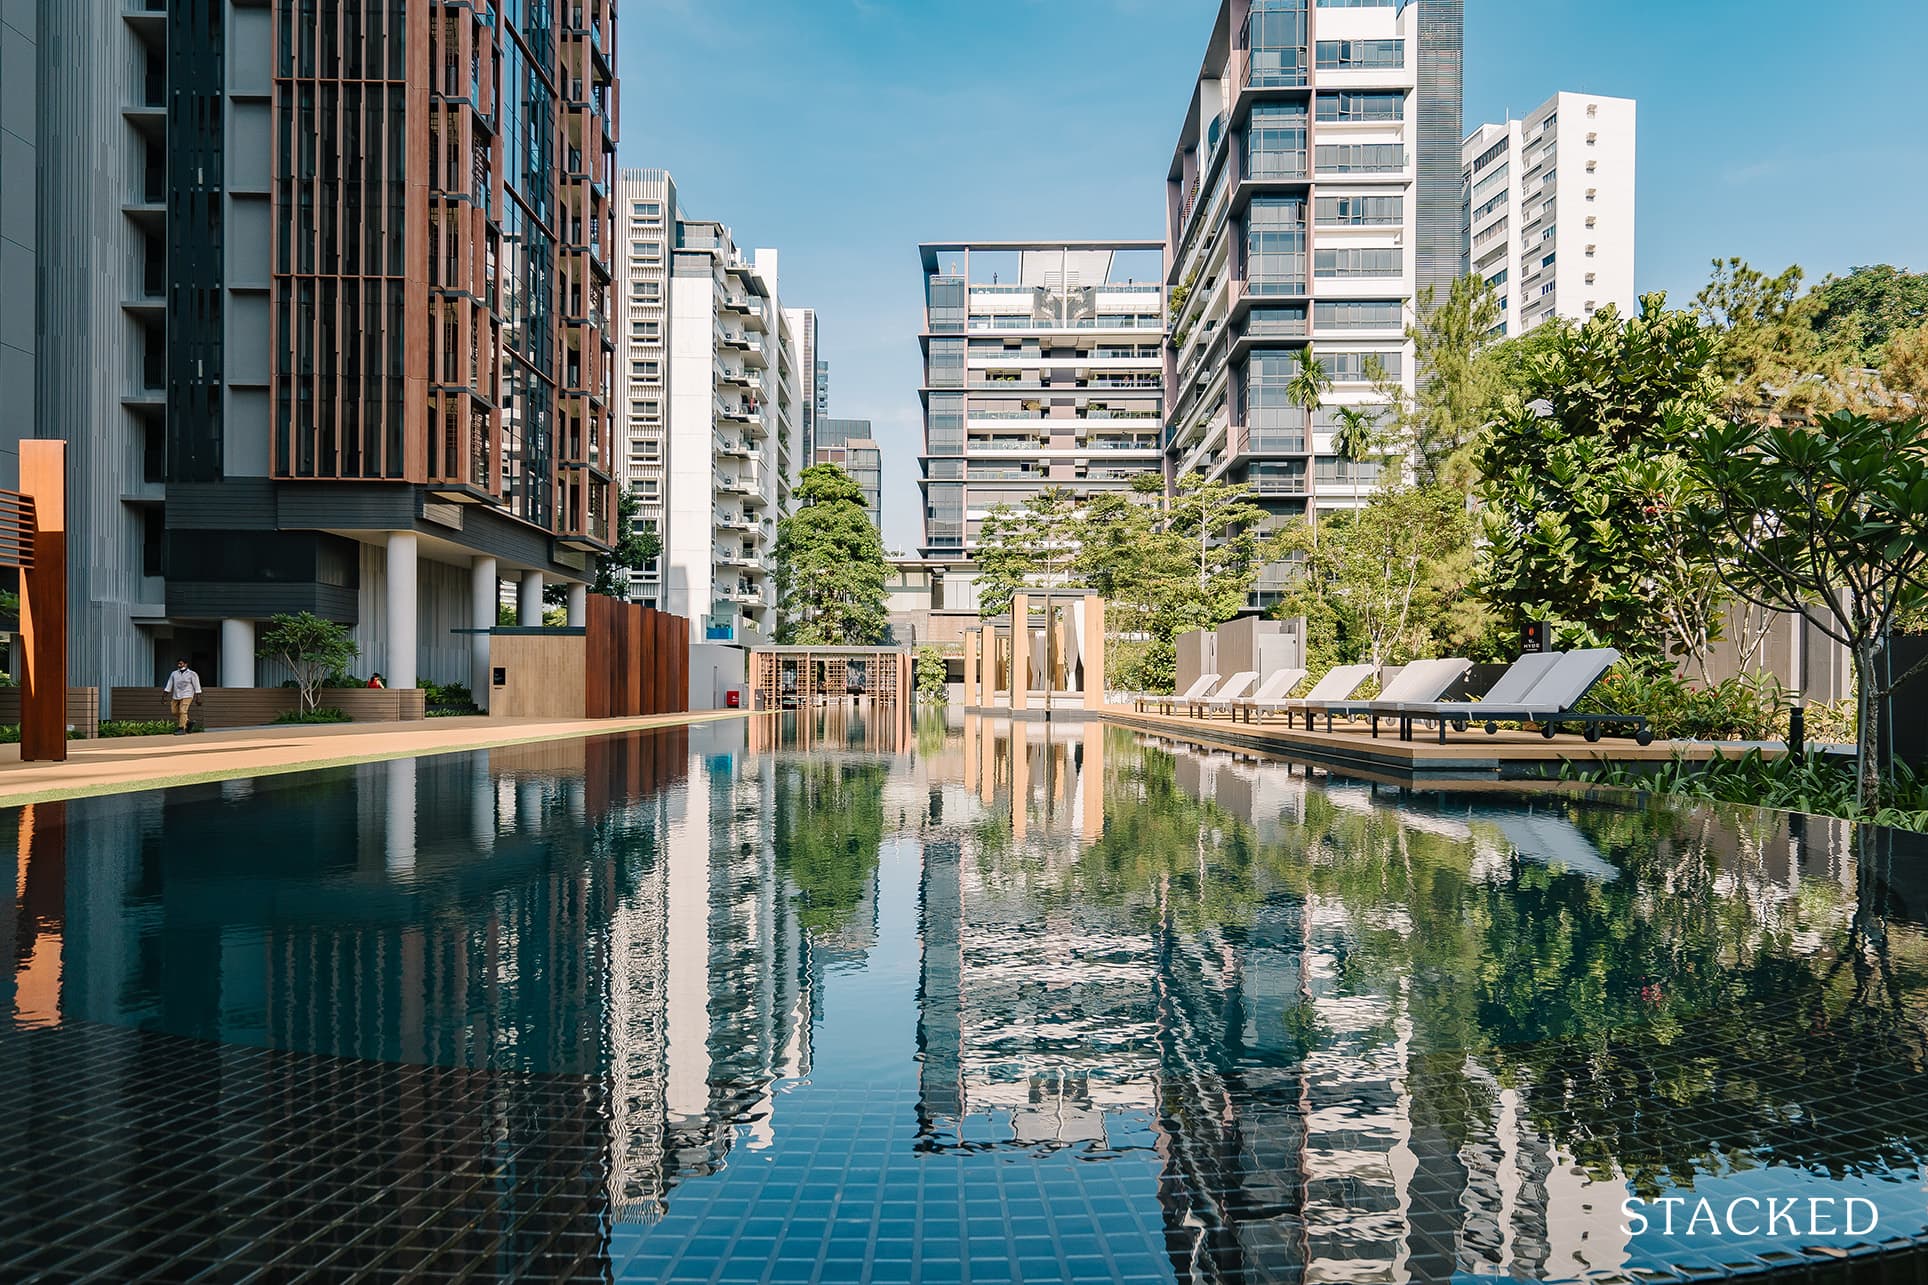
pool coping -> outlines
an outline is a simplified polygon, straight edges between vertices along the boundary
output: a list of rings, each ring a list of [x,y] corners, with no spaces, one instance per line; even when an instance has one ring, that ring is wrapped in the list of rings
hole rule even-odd
[[[181,771],[178,757],[160,749],[179,750],[183,742],[173,735],[109,738],[69,742],[69,758],[61,763],[20,762],[16,745],[0,764],[0,808],[410,758],[745,718],[753,711],[728,709],[598,720],[510,720],[485,717],[310,726],[282,725],[194,733],[191,741],[197,751],[235,754],[244,760],[220,767]],[[406,745],[329,753],[329,742],[401,735],[410,738]],[[155,770],[124,775],[99,775],[127,768],[130,752]],[[287,751],[292,736],[302,742],[294,752],[244,761],[269,749]],[[68,783],[38,786],[32,783],[56,772],[70,775]],[[96,757],[110,761],[90,765]]]

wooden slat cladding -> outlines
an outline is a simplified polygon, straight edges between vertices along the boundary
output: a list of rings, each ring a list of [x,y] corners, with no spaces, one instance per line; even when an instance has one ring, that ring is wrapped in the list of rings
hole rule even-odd
[[[592,593],[588,598],[584,632],[585,712],[590,718],[617,717],[688,711],[688,623],[684,618]]]
[[[273,352],[276,356],[272,472],[280,479],[373,479],[429,485],[491,503],[584,549],[608,548],[615,505],[609,444],[612,337],[606,331],[613,235],[607,202],[614,173],[614,0],[574,0],[505,8],[496,0],[276,0]]]

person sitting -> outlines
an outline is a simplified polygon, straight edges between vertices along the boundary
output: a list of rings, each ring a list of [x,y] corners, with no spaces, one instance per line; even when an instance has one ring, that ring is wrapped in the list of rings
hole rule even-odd
[[[370,689],[385,689],[385,684],[383,677],[379,672],[374,672],[365,686]]]

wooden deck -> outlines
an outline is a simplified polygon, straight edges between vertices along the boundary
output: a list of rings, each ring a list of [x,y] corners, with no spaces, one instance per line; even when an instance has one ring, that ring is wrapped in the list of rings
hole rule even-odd
[[[1445,745],[1438,744],[1433,728],[1416,728],[1412,741],[1400,741],[1394,724],[1382,723],[1379,736],[1373,739],[1368,722],[1336,722],[1332,732],[1287,726],[1283,718],[1257,723],[1234,722],[1225,717],[1196,718],[1139,712],[1126,705],[1106,705],[1102,716],[1107,722],[1205,745],[1257,751],[1349,771],[1387,783],[1513,781],[1557,776],[1565,763],[1583,769],[1657,767],[1677,758],[1701,762],[1719,755],[1736,756],[1748,747],[1734,743],[1656,741],[1644,748],[1629,738],[1606,737],[1594,744],[1577,734],[1561,734],[1549,740],[1536,731],[1504,730],[1490,736],[1476,726],[1464,732],[1449,731]],[[1778,757],[1783,747],[1762,747],[1762,753]]]

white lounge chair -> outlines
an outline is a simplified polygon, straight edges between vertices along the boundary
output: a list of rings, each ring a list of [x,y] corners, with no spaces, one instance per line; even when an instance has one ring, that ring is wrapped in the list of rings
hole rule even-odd
[[[1307,708],[1314,703],[1321,704],[1348,699],[1373,674],[1373,667],[1368,664],[1335,666],[1317,681],[1304,696],[1296,698],[1282,698],[1268,705],[1254,701],[1248,709],[1248,720],[1254,711],[1262,709],[1287,712],[1289,725],[1294,714],[1301,710],[1307,710],[1307,730],[1312,730],[1312,715]]]
[[[1241,709],[1245,712],[1247,722],[1251,722],[1251,711],[1256,705],[1275,709],[1279,701],[1306,676],[1306,669],[1289,667],[1277,670],[1264,681],[1252,695],[1238,699],[1233,704],[1232,716],[1235,722]]]
[[[1532,721],[1540,724],[1542,735],[1551,740],[1563,724],[1579,724],[1587,741],[1598,742],[1606,724],[1633,725],[1635,742],[1644,746],[1654,739],[1645,717],[1611,712],[1576,712],[1576,706],[1621,657],[1613,648],[1595,648],[1558,654],[1554,662],[1520,696],[1511,700],[1497,700],[1491,695],[1477,702],[1408,702],[1399,707],[1402,739],[1411,739],[1411,722],[1418,717],[1439,720],[1439,742],[1444,743],[1448,723],[1458,731],[1482,719],[1489,734],[1496,734],[1498,721]]]
[[[1533,652],[1517,658],[1484,695],[1471,702],[1403,702],[1393,705],[1389,712],[1399,716],[1402,739],[1410,739],[1411,722],[1415,718],[1437,717],[1452,718],[1455,711],[1474,706],[1502,709],[1525,699],[1533,688],[1557,666],[1564,653],[1555,652]]]
[[[1202,698],[1218,684],[1220,676],[1215,673],[1201,674],[1184,692],[1174,696],[1144,697],[1137,702],[1137,708],[1142,712],[1147,706],[1161,705],[1165,713],[1169,714],[1174,705],[1192,703]]]
[[[1256,671],[1240,671],[1230,676],[1218,690],[1194,703],[1193,712],[1209,717],[1218,710],[1231,708],[1232,702],[1242,697],[1258,682],[1259,676]]]
[[[1316,706],[1307,702],[1308,721],[1314,713],[1324,713],[1328,732],[1336,716],[1365,716],[1371,719],[1373,736],[1377,737],[1380,720],[1396,716],[1393,707],[1402,703],[1435,701],[1472,666],[1466,658],[1415,659],[1388,682],[1378,697],[1370,701],[1339,700],[1322,702]]]

